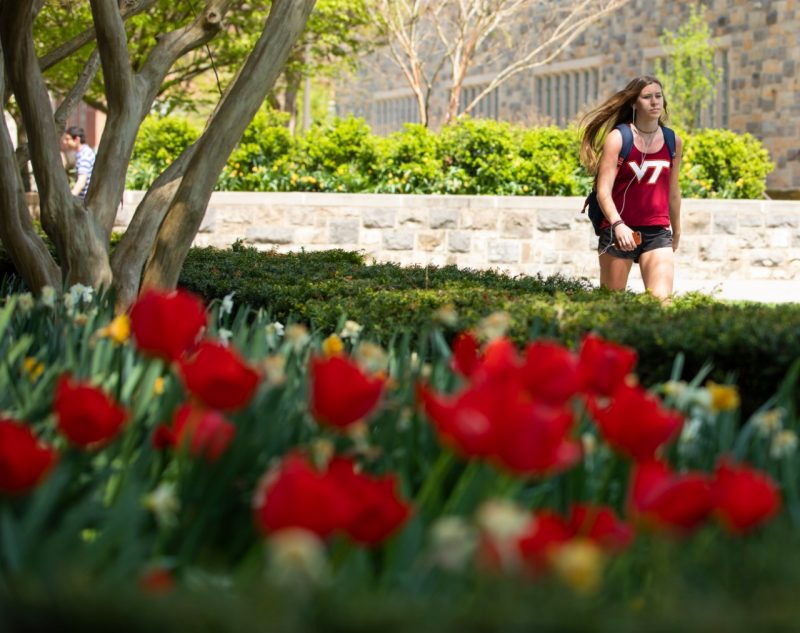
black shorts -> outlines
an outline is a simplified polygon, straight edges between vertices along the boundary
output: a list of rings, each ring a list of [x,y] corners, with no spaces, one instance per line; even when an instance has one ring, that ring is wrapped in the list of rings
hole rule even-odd
[[[639,263],[639,258],[642,253],[661,248],[672,246],[672,233],[669,228],[658,226],[630,226],[631,230],[640,232],[642,236],[642,242],[634,250],[626,251],[618,249],[614,245],[609,246],[609,242],[614,241],[613,233],[609,227],[602,229],[598,245],[598,253],[602,254],[604,252],[614,257],[625,259],[632,259],[635,263]]]

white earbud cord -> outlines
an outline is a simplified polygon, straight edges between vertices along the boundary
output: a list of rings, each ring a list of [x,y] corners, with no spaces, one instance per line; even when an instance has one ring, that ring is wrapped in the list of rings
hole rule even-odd
[[[636,174],[634,174],[623,193],[622,207],[619,211],[620,218],[621,218],[625,208],[626,198],[628,190],[636,178]],[[600,253],[600,255],[605,254],[614,244],[614,238],[613,229],[609,226],[610,239],[608,244]],[[642,156],[639,168],[639,172],[640,174],[648,151],[642,151]],[[633,112],[632,123],[635,128],[635,108]],[[649,150],[649,143],[646,149]]]

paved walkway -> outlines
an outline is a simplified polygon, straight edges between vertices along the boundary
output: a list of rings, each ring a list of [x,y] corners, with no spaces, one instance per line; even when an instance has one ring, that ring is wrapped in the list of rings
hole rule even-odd
[[[800,303],[800,280],[747,280],[725,279],[716,281],[675,278],[675,291],[679,294],[691,291],[700,291],[723,300],[743,300],[770,303],[782,303],[793,302]]]

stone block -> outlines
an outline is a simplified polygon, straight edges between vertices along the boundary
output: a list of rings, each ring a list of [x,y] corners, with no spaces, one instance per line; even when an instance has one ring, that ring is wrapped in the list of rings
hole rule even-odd
[[[681,229],[684,234],[689,233],[695,234],[702,233],[710,233],[711,221],[711,213],[706,211],[697,211],[699,212],[682,213],[681,222]]]
[[[465,231],[450,231],[447,233],[448,251],[455,253],[466,253],[470,251],[471,247],[471,237],[469,232]]]
[[[720,234],[735,235],[737,232],[738,221],[735,215],[730,215],[722,213],[716,213],[713,222],[713,233]]]
[[[359,241],[359,221],[355,219],[332,219],[329,223],[330,244],[357,244]]]
[[[798,209],[797,213],[791,214],[785,213],[771,214],[767,214],[765,219],[767,227],[772,228],[795,228],[800,227],[800,209]]]
[[[245,242],[252,244],[291,244],[294,240],[294,229],[287,227],[278,227],[266,226],[264,227],[256,227],[248,229],[245,234]]]
[[[509,264],[520,262],[520,253],[521,251],[519,242],[515,241],[495,240],[490,240],[488,244],[488,261],[491,263],[507,263]]]
[[[414,250],[414,232],[409,230],[388,230],[383,233],[383,248],[386,250],[396,251],[401,250]]]
[[[792,242],[792,235],[790,229],[781,228],[779,229],[775,229],[769,232],[769,247],[773,249],[787,249],[791,248]]]
[[[301,207],[293,207],[288,210],[286,214],[286,218],[289,224],[294,225],[307,227],[316,225],[318,215],[316,208],[303,206]]]
[[[463,224],[462,228],[476,230],[497,230],[498,216],[496,209],[482,208],[484,209],[478,209],[465,211],[463,215]]]
[[[417,238],[418,247],[423,251],[429,252],[437,250],[443,244],[444,238],[444,234],[441,230],[437,232],[432,232],[418,233]]]
[[[429,222],[429,211],[426,209],[415,208],[409,209],[404,208],[396,211],[396,219],[398,227],[415,226],[420,226],[418,227],[428,226]]]
[[[430,210],[429,215],[430,228],[435,229],[454,229],[458,228],[460,213],[458,209],[441,209],[435,208]]]
[[[563,210],[537,210],[537,221],[536,228],[541,231],[567,230],[571,228],[573,220],[579,213],[580,209],[576,207],[576,212],[570,212]]]
[[[750,265],[756,268],[773,268],[781,265],[785,261],[783,255],[772,250],[768,250],[766,251],[757,251],[752,254],[749,259]]]
[[[521,212],[507,211],[501,214],[501,230],[503,237],[525,239],[530,239],[533,235],[533,219],[531,213]]]
[[[740,213],[739,218],[739,228],[760,228],[764,226],[764,217],[762,214],[748,213]]]
[[[362,212],[362,220],[364,228],[393,228],[395,225],[395,211],[392,209],[369,209]]]

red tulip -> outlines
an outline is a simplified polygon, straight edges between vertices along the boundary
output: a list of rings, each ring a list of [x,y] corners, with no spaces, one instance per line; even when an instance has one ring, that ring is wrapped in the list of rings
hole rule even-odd
[[[379,377],[371,378],[365,374],[357,364],[344,356],[333,356],[329,358],[312,357],[310,366],[311,394],[310,411],[318,422],[343,429],[367,416],[377,406],[384,387],[384,379]]]
[[[34,487],[46,476],[57,459],[56,451],[40,443],[29,427],[9,419],[0,417],[0,493],[22,493]]]
[[[776,514],[780,510],[781,500],[777,485],[768,475],[743,465],[735,466],[727,459],[722,459],[717,466],[712,484],[712,493],[715,514],[730,531],[736,533],[743,533],[756,527]]]
[[[468,378],[472,376],[479,366],[479,342],[471,332],[462,332],[456,336],[453,344],[451,366],[454,371]]]
[[[495,454],[501,465],[516,473],[530,475],[546,475],[572,468],[581,458],[582,450],[580,443],[568,438],[573,424],[573,417],[570,411],[535,402],[528,402],[519,391],[515,396],[510,396],[496,417],[495,426],[496,447]]]
[[[176,582],[175,576],[170,570],[163,567],[156,567],[145,572],[139,579],[139,587],[145,592],[152,595],[163,595],[169,593],[175,588]]]
[[[210,411],[188,405],[182,405],[177,411],[173,419],[172,436],[172,442],[174,446],[187,446],[190,454],[197,457],[203,457],[210,462],[218,460],[232,440],[237,428],[217,411]],[[165,433],[162,438],[167,438]]]
[[[534,398],[555,406],[561,406],[580,390],[581,385],[577,357],[567,349],[556,343],[547,341],[538,341],[527,344],[525,362],[521,370],[522,379],[526,388]]]
[[[493,420],[493,410],[498,404],[496,399],[497,391],[480,387],[473,387],[454,397],[440,396],[430,391],[423,385],[417,389],[425,411],[436,428],[442,442],[464,457],[487,457],[495,452],[495,436]]]
[[[436,428],[442,442],[466,458],[492,458],[508,470],[521,474],[540,475],[564,470],[575,464],[581,457],[580,445],[568,438],[573,422],[572,414],[567,410],[554,408],[531,400],[514,376],[509,376],[507,380],[499,383],[488,382],[472,385],[456,396],[441,397],[422,386],[418,390],[426,413]]]
[[[640,387],[622,384],[614,391],[610,406],[601,409],[590,399],[590,406],[597,425],[606,441],[617,450],[635,460],[640,461],[652,459],[657,449],[678,434],[684,420],[680,413],[663,409],[658,399]]]
[[[62,433],[75,445],[86,448],[93,448],[109,442],[119,433],[128,416],[127,411],[99,389],[86,382],[72,381],[68,375],[63,375],[58,382],[54,402],[58,426]]]
[[[329,465],[327,475],[344,494],[350,495],[355,510],[343,526],[344,531],[355,541],[367,545],[372,545],[382,542],[402,525],[410,515],[410,506],[398,496],[396,478],[391,475],[380,478],[375,478],[356,472],[352,461],[344,458],[334,458]]]
[[[573,532],[570,527],[562,517],[550,511],[545,510],[535,513],[529,525],[517,541],[518,550],[523,560],[535,571],[543,571],[549,564],[549,556],[557,547],[570,541],[574,536]]]
[[[589,539],[606,548],[613,549],[623,549],[630,545],[634,538],[634,532],[630,525],[619,519],[611,508],[604,506],[593,506],[585,504],[577,504],[572,507],[569,519],[569,526],[575,536]]]
[[[287,528],[304,528],[323,538],[330,536],[335,530],[340,529],[357,513],[354,503],[346,491],[341,490],[332,478],[318,472],[301,456],[293,454],[286,457],[277,468],[264,476],[255,495],[253,505],[257,524],[265,533]]]
[[[655,461],[636,463],[632,476],[629,501],[632,512],[657,527],[683,532],[691,531],[700,525],[714,508],[710,484],[706,475],[701,473],[674,474],[663,462]]]
[[[196,342],[207,323],[207,316],[202,301],[191,293],[181,290],[166,293],[152,289],[142,293],[131,309],[130,315],[131,323],[131,331],[137,346],[144,353],[159,357],[169,361],[176,360]]]
[[[579,370],[583,387],[586,392],[592,394],[610,396],[632,371],[637,359],[637,353],[633,349],[604,340],[589,333],[583,340],[579,356]]]
[[[233,410],[245,407],[252,397],[260,379],[259,374],[246,363],[237,352],[220,343],[211,341],[202,341],[191,355],[181,360],[180,369],[186,389],[211,409]]]

